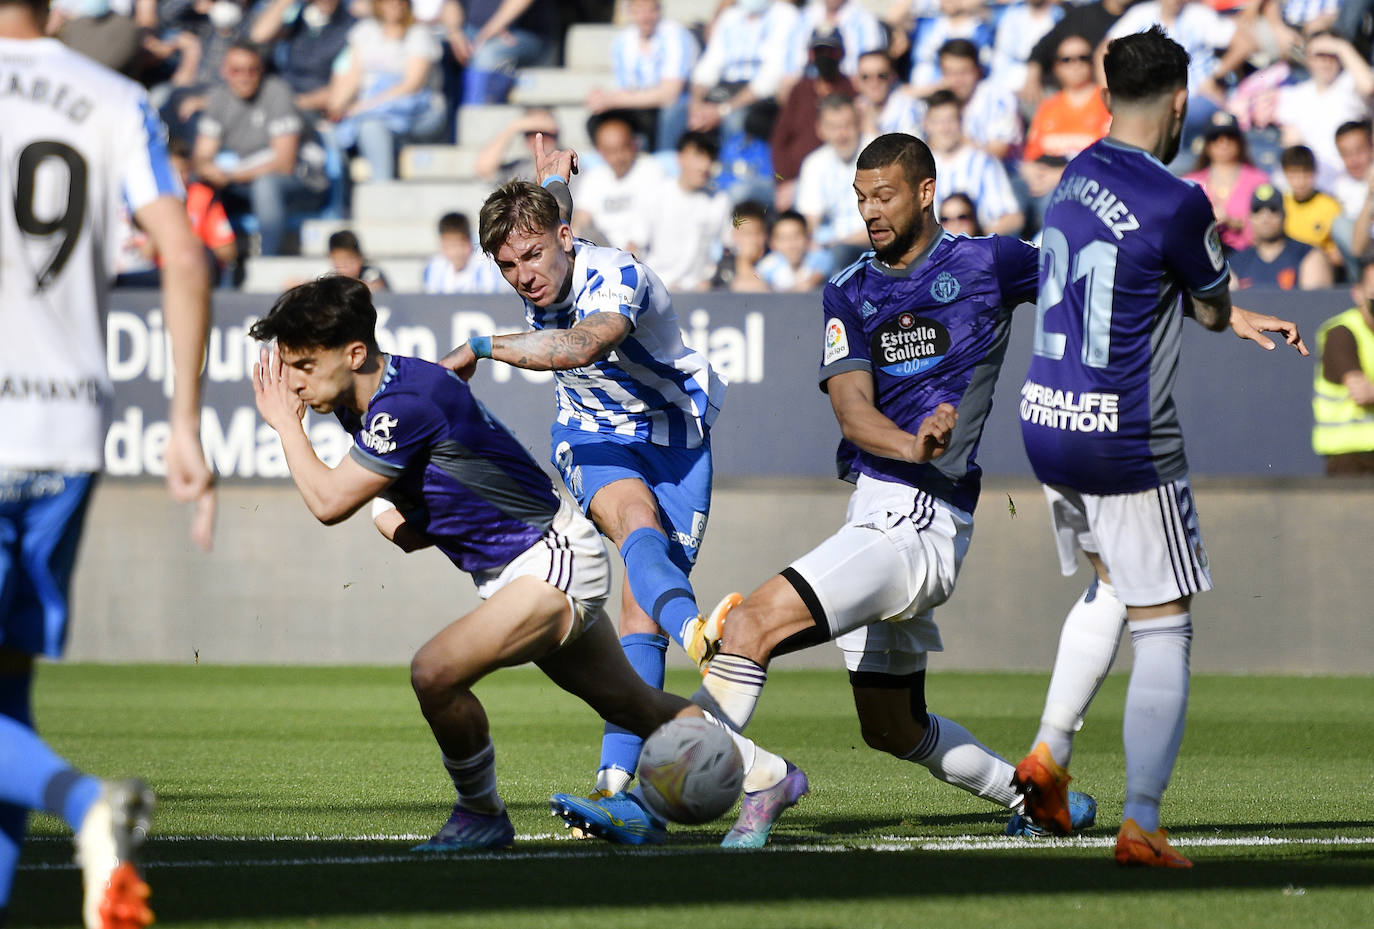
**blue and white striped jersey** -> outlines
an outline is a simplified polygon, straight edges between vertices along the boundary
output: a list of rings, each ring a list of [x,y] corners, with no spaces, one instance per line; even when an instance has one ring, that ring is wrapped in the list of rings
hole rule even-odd
[[[433,256],[423,268],[422,291],[428,294],[485,294],[505,292],[507,285],[496,263],[479,250],[475,248],[465,266],[459,270],[442,254]]]
[[[855,0],[849,0],[838,10],[833,27],[840,35],[844,49],[844,57],[841,63],[841,72],[852,77],[857,71],[858,58],[866,52],[885,49],[887,45],[886,33],[876,16]],[[801,11],[788,43],[788,54],[785,67],[787,75],[800,75],[809,63],[810,41],[814,33],[823,28],[828,29],[824,1],[812,0]]]
[[[1014,148],[1019,146],[1025,138],[1018,102],[1014,95],[989,79],[984,79],[978,85],[964,107],[961,122],[964,135],[980,147],[993,143],[1004,143]]]
[[[678,22],[662,18],[646,43],[642,42],[638,27],[630,26],[618,32],[611,51],[611,62],[615,86],[620,89],[633,90],[651,89],[668,79],[687,81],[700,54],[700,47],[694,35]]]
[[[526,321],[536,330],[569,328],[596,312],[620,313],[634,326],[628,336],[604,359],[584,367],[556,372],[557,423],[590,431],[633,436],[659,445],[694,449],[703,443],[723,401],[726,383],[712,370],[705,357],[686,346],[666,288],[654,272],[625,251],[601,247],[581,239],[575,241],[571,291],[566,299],[543,309],[526,302]]]
[[[1020,209],[1007,174],[1001,163],[985,152],[971,145],[966,144],[950,155],[935,154],[937,173],[936,202],[937,206],[952,193],[964,193],[973,200],[980,223],[989,229],[996,220]]]
[[[776,0],[761,14],[751,14],[739,5],[732,5],[723,10],[714,25],[702,56],[693,72],[691,83],[708,88],[724,83],[748,82],[753,93],[760,98],[773,97],[784,74],[788,41],[798,15],[796,7],[789,3]]]
[[[1032,50],[1040,40],[1064,15],[1063,8],[1054,3],[1036,9],[1023,2],[1018,2],[1005,9],[998,20],[991,63],[988,73],[991,80],[1006,91],[1016,93],[1024,85],[1027,75],[1027,64]]]

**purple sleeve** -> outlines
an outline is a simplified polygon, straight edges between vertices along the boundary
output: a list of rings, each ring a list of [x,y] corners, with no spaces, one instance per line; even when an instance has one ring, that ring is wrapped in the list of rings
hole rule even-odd
[[[1228,288],[1230,271],[1220,239],[1211,204],[1200,188],[1190,184],[1170,222],[1162,244],[1162,252],[1166,265],[1174,272],[1189,291],[1198,296],[1210,296]]]
[[[351,457],[367,469],[386,476],[397,477],[415,460],[424,456],[441,435],[444,424],[438,409],[431,403],[409,394],[388,395],[384,393],[374,401],[362,418],[362,425],[353,436],[355,444],[350,452]]]
[[[1026,302],[1035,303],[1038,293],[1039,263],[1039,249],[1023,240],[1007,236],[998,236],[993,241],[993,257],[1003,306],[1014,307]]]
[[[824,328],[823,353],[819,377],[822,389],[829,378],[844,372],[854,370],[872,370],[870,351],[858,314],[854,310],[851,300],[838,285],[828,283],[823,292]]]

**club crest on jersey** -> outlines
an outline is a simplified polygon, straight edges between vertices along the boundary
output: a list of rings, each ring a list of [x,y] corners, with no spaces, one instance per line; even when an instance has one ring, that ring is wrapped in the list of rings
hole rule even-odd
[[[950,272],[941,272],[932,284],[930,290],[931,297],[940,303],[949,303],[958,297],[961,287],[959,281]]]
[[[947,329],[937,321],[917,316],[909,312],[904,312],[882,325],[872,334],[870,343],[871,355],[876,365],[885,373],[897,376],[909,376],[921,373],[937,365],[949,350],[950,337]]]
[[[392,438],[392,431],[398,424],[398,419],[384,412],[378,412],[372,419],[366,431],[360,434],[360,440],[366,447],[379,454],[386,454],[395,450],[397,444]]]
[[[823,364],[827,365],[847,356],[849,352],[846,329],[842,321],[837,318],[830,318],[826,325]]]

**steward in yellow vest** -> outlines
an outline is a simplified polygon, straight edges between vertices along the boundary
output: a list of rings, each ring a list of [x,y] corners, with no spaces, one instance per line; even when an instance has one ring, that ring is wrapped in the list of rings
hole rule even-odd
[[[1374,308],[1374,261],[1362,265],[1361,284],[1365,299],[1357,306],[1327,320],[1317,331],[1316,342],[1319,359],[1315,372],[1313,401],[1314,423],[1312,438],[1314,452],[1326,457],[1326,474],[1374,474]]]

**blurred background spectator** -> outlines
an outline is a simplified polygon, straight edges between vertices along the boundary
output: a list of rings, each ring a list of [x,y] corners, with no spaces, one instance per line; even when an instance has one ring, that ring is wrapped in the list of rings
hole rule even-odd
[[[691,76],[689,128],[704,131],[720,129],[725,136],[744,132],[748,112],[761,104],[776,104],[775,97],[785,72],[788,44],[798,20],[798,8],[784,0],[737,0],[721,11],[712,27],[704,51]],[[769,132],[763,132],[761,137],[766,140]]]
[[[876,16],[856,0],[810,0],[804,4],[789,40],[788,56],[784,67],[788,81],[794,81],[812,66],[809,55],[812,37],[821,34],[837,34],[842,55],[837,65],[841,73],[852,79],[857,72],[860,56],[870,51],[886,50],[888,44],[886,30]]]
[[[758,273],[757,265],[765,257],[769,233],[766,208],[761,202],[745,200],[739,203],[734,208],[730,230],[722,259],[712,280],[712,289],[748,293],[769,291],[768,285]]]
[[[939,87],[953,94],[959,105],[963,134],[966,140],[1001,162],[1019,154],[1023,139],[1022,122],[1016,98],[996,83],[985,78],[977,46],[967,39],[957,38],[947,41],[939,50],[938,57],[941,73]]]
[[[297,109],[312,119],[324,114],[329,104],[329,87],[337,59],[347,46],[350,32],[357,22],[341,0],[270,0],[251,24],[250,40],[261,45],[276,44],[272,58],[276,73],[288,83],[294,93]]]
[[[68,46],[112,69],[135,78],[139,69],[142,44],[142,30],[131,16],[118,13],[111,9],[109,0],[82,0],[78,3],[60,3],[52,5],[47,31]]]
[[[1030,57],[1035,46],[1065,14],[1058,0],[1025,0],[1010,5],[1003,10],[998,21],[993,47],[989,78],[1005,92],[1015,95],[1023,95],[1027,81]]]
[[[671,291],[699,291],[709,289],[713,269],[720,260],[723,242],[731,226],[732,205],[727,195],[711,187],[712,171],[718,151],[714,137],[708,133],[686,132],[677,144],[677,181],[661,183],[647,210],[646,262]]]
[[[845,52],[840,33],[825,30],[811,36],[809,42],[809,71],[791,86],[774,126],[770,139],[775,184],[773,203],[779,211],[791,208],[803,159],[821,145],[817,129],[821,100],[836,94],[853,100],[856,91],[849,79],[840,72],[840,64]]]
[[[1374,256],[1367,254],[1362,259],[1358,281],[1352,292],[1357,306],[1324,322],[1316,333],[1317,365],[1314,381],[1314,409],[1313,450],[1325,458],[1326,474],[1331,475],[1374,475],[1374,308]]]
[[[873,51],[861,55],[853,82],[857,90],[855,101],[860,120],[861,133],[866,137],[897,132],[919,135],[921,130],[922,108],[917,100],[898,85],[896,69],[890,56],[884,51]]]
[[[531,179],[536,177],[534,147],[537,136],[543,135],[546,144],[550,149],[559,147],[559,127],[553,112],[545,107],[532,107],[506,124],[482,147],[474,162],[474,172],[481,181],[496,184],[512,178]],[[512,159],[507,157],[513,141],[518,135],[525,144],[519,156]]]
[[[817,245],[828,250],[832,267],[841,268],[853,262],[861,252],[869,247],[866,224],[856,205],[853,183],[861,142],[857,113],[852,100],[840,95],[832,95],[821,100],[816,132],[823,144],[803,160],[796,188],[795,210],[805,216]]]
[[[926,100],[925,133],[937,167],[937,209],[944,196],[955,191],[964,193],[973,200],[980,225],[990,233],[1018,233],[1022,226],[1024,218],[1006,172],[997,160],[965,139],[961,125],[959,101],[951,91],[941,90]]]
[[[1283,233],[1284,217],[1283,196],[1271,185],[1265,182],[1253,192],[1249,207],[1249,226],[1253,242],[1230,256],[1232,290],[1256,289],[1305,290],[1332,286],[1332,270],[1324,255],[1317,249],[1288,237]]]
[[[445,0],[441,16],[455,60],[463,69],[461,104],[503,103],[515,85],[516,69],[547,61],[554,53],[557,36],[557,17],[553,0]]]
[[[1280,157],[1283,180],[1288,190],[1284,197],[1285,220],[1284,231],[1291,238],[1320,249],[1336,265],[1342,261],[1331,236],[1332,226],[1341,214],[1340,204],[1326,193],[1317,188],[1317,172],[1315,156],[1307,146],[1298,145],[1284,149]]]
[[[825,250],[813,248],[807,221],[802,214],[790,210],[779,214],[772,224],[768,241],[770,251],[755,266],[757,272],[772,292],[799,292],[817,290],[835,269],[830,256]]]
[[[1330,34],[1321,34],[1306,43],[1304,54],[1310,78],[1282,88],[1279,93],[1277,117],[1283,127],[1282,138],[1285,145],[1306,145],[1316,157],[1317,186],[1328,190],[1341,171],[1340,155],[1335,142],[1335,132],[1345,122],[1369,118],[1369,101],[1374,92],[1374,72],[1349,43]]]
[[[476,248],[470,223],[466,215],[456,212],[450,212],[441,217],[438,224],[439,253],[429,259],[423,273],[423,292],[433,294],[486,294],[503,292],[508,287],[494,261]]]
[[[672,150],[687,127],[687,83],[700,53],[700,46],[695,36],[680,23],[663,18],[660,0],[628,0],[627,9],[631,23],[617,34],[611,53],[614,87],[608,90],[597,87],[587,97],[587,108],[593,115],[612,110],[628,111],[637,129],[657,151]]]
[[[634,252],[648,240],[650,216],[657,208],[666,183],[663,169],[653,157],[641,152],[632,122],[620,113],[608,113],[596,118],[591,134],[601,163],[585,170],[573,181],[572,190],[575,208],[571,223],[575,234],[601,244]]]
[[[334,273],[341,276],[353,278],[362,282],[374,293],[388,290],[388,283],[386,277],[379,269],[367,262],[357,235],[349,230],[341,230],[330,236],[328,243],[328,257]]]
[[[955,235],[980,236],[984,234],[977,217],[973,200],[963,193],[953,192],[942,199],[937,216],[940,223],[945,231]]]
[[[1243,249],[1250,245],[1252,237],[1249,222],[1252,195],[1260,186],[1269,184],[1270,177],[1251,163],[1245,138],[1233,116],[1218,112],[1203,134],[1203,145],[1194,170],[1183,177],[1197,183],[1207,195],[1212,204],[1223,246],[1232,251]]]
[[[1056,50],[1052,72],[1055,86],[1060,89],[1043,100],[1036,109],[1026,136],[1024,161],[1033,162],[1046,155],[1070,159],[1106,134],[1110,126],[1111,118],[1102,97],[1101,88],[1093,78],[1092,48],[1087,39],[1077,35],[1067,35],[1060,42]]]

